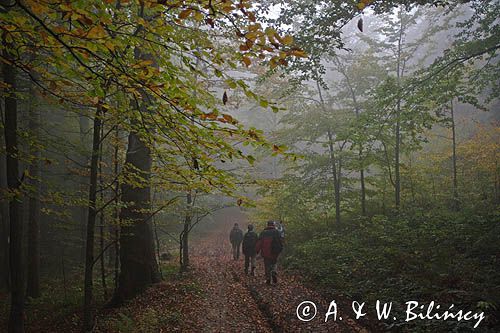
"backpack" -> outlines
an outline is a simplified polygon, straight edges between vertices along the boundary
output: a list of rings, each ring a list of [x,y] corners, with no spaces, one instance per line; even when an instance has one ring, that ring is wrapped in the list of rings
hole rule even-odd
[[[277,255],[280,254],[283,248],[282,242],[281,241],[279,231],[276,236],[273,237],[271,245],[271,251],[272,253]]]
[[[254,232],[248,232],[244,235],[243,244],[243,251],[251,254],[255,252],[255,247],[258,240],[258,235]]]

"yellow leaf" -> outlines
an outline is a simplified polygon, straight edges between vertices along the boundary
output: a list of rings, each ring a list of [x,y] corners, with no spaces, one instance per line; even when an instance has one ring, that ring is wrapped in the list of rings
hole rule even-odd
[[[249,31],[257,31],[261,29],[262,28],[260,24],[258,23],[248,26]]]
[[[195,20],[199,22],[203,20],[204,18],[204,16],[202,12],[197,11],[196,13],[195,11],[194,18]]]
[[[276,33],[277,33],[276,30],[270,27],[268,27],[265,29],[265,33],[269,38],[273,38]]]
[[[222,9],[225,13],[229,13],[235,8],[229,3],[223,7]]]
[[[103,25],[96,25],[89,30],[87,36],[89,38],[102,38],[106,36],[106,32],[102,26]]]
[[[283,37],[282,41],[284,45],[289,45],[293,44],[293,37],[289,35],[288,35],[284,37]]]
[[[32,1],[30,4],[32,10],[34,14],[39,15],[43,14],[47,12],[47,8],[42,5],[41,5],[37,2]]]
[[[360,3],[356,3],[358,4],[356,5],[359,10],[363,10],[366,6],[366,4],[362,2],[358,2]]]
[[[307,56],[307,55],[304,51],[300,50],[292,50],[290,54],[297,57],[301,57],[306,58]]]
[[[107,48],[111,51],[114,51],[115,50],[115,46],[112,42],[108,40],[109,41],[107,41],[104,43]]]
[[[269,64],[271,69],[272,69],[276,68],[278,64],[277,59],[273,57],[272,59],[271,57]]]
[[[258,36],[258,34],[254,31],[252,31],[247,33],[246,32],[245,37],[248,39],[252,41],[256,41],[255,40]]]

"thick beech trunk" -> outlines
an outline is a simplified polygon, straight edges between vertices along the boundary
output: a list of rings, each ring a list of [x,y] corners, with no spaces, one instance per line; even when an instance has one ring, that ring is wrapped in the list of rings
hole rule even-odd
[[[150,150],[135,132],[129,134],[126,160],[124,169],[142,179],[141,186],[136,186],[129,184],[122,184],[122,202],[127,206],[122,208],[120,216],[122,223],[120,230],[120,269],[119,283],[112,303],[119,304],[126,300],[131,298],[144,291],[149,285],[160,281],[159,272],[154,250],[154,240],[150,220],[150,188],[149,183],[152,161]]]

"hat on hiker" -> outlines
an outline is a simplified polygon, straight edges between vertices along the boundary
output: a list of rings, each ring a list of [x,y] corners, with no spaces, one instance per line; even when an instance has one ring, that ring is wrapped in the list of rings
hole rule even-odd
[[[251,224],[248,225],[248,230],[250,231],[254,229],[254,226]]]
[[[271,220],[270,220],[267,222],[267,226],[275,226],[275,222]]]

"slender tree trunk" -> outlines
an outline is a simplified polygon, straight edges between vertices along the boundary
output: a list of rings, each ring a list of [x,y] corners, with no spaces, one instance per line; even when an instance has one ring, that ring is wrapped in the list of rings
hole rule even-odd
[[[120,209],[119,205],[120,197],[119,193],[120,189],[120,184],[118,179],[119,165],[119,160],[118,162],[119,154],[119,130],[117,126],[115,134],[114,160],[114,176],[116,180],[115,187],[115,200],[114,204],[115,204],[114,212],[115,222],[113,226],[114,230],[113,234],[115,243],[114,248],[114,285],[115,291],[118,287],[119,275],[119,266],[120,248],[119,237],[120,227],[119,229],[120,221]]]
[[[401,80],[403,75],[402,64],[402,49],[404,26],[403,22],[402,13],[403,9],[401,8],[399,12],[400,22],[400,27],[398,43],[397,58],[397,101],[396,110],[395,141],[395,180],[394,184],[395,190],[395,206],[397,211],[399,211],[401,198],[401,190],[400,167],[401,137],[400,128],[401,104],[402,100],[401,95]]]
[[[396,114],[397,119],[395,129],[395,160],[394,171],[395,179],[394,177],[395,197],[395,202],[396,210],[399,210],[401,197],[400,194],[401,189],[400,170],[400,137],[401,139],[400,130],[400,122],[399,118],[400,112],[400,100],[398,100]]]
[[[455,122],[454,109],[453,100],[451,100],[450,103],[451,120],[452,138],[452,161],[453,183],[453,208],[456,212],[460,210],[460,204],[458,190],[457,164],[456,143],[456,129]]]
[[[186,212],[181,242],[182,242],[182,255],[181,270],[186,271],[189,266],[189,234],[191,226],[192,218],[191,205],[192,207],[192,195],[189,191],[186,196]]]
[[[100,254],[101,252],[100,259],[101,280],[103,291],[103,296],[105,301],[108,298],[107,291],[106,277],[105,266],[105,211],[106,210],[102,209],[99,215],[100,224],[99,229],[99,236]],[[104,203],[104,186],[102,166],[103,150],[103,146],[101,143],[100,148],[99,159],[99,163],[98,167],[99,173],[100,193],[101,203]],[[101,132],[100,137],[102,138],[104,134],[103,129],[105,127],[101,126]]]
[[[156,248],[156,253],[157,259],[159,262],[160,258],[160,255],[161,245],[159,237],[157,228],[156,221],[154,217],[152,217],[153,221],[154,234],[155,238]],[[163,279],[163,275],[161,267],[161,265],[158,265],[159,275],[160,275],[160,279]]]
[[[334,189],[335,211],[335,219],[336,225],[340,225],[341,221],[340,192],[340,179],[341,179],[340,175],[337,171],[337,161],[335,157],[335,153],[333,143],[333,134],[329,128],[327,133],[328,137],[328,141],[330,161],[333,179]],[[339,164],[339,171],[341,170]],[[340,165],[340,160],[339,163]]]
[[[83,115],[79,115],[79,125],[80,143],[82,147],[85,147],[83,155],[80,162],[82,166],[86,169],[89,163],[87,155],[88,139],[88,133],[90,128],[89,119]],[[86,248],[85,244],[88,219],[88,207],[82,206],[77,209],[79,210],[77,214],[80,224],[80,236],[81,240],[80,247],[81,262],[85,263]],[[87,192],[88,188],[88,179],[84,172],[81,178],[80,183],[82,195]]]
[[[365,216],[367,215],[366,204],[366,194],[365,177],[365,173],[364,175],[365,170],[363,164],[362,150],[360,147],[359,156],[359,162],[361,163],[360,174],[361,197],[361,207],[362,215]]]
[[[40,179],[41,175],[40,170],[40,151],[36,146],[31,148],[31,154],[34,159],[29,168],[29,173],[32,178],[31,185],[34,191],[30,197],[29,202],[28,235],[28,256],[27,279],[27,297],[38,298],[40,294],[39,270],[40,264],[40,229],[39,225],[40,217]],[[31,99],[30,104],[29,129],[32,136],[38,137],[40,122],[40,114],[33,104],[33,98],[34,94],[31,83],[30,90]]]
[[[84,305],[83,332],[92,332],[94,324],[93,295],[93,276],[94,254],[94,250],[95,228],[97,211],[96,206],[98,171],[98,166],[101,136],[101,129],[102,121],[101,117],[102,113],[102,108],[98,105],[94,119],[92,150],[90,169],[89,202],[86,238],[84,292]]]
[[[361,144],[360,144],[358,156],[358,160],[360,164],[360,192],[361,207],[362,215],[365,216],[367,215],[366,208],[366,197],[365,174],[363,156],[363,148]],[[356,94],[355,90],[352,84],[349,76],[344,67],[341,63],[338,57],[334,57],[335,62],[336,61],[338,69],[345,79],[349,90],[354,107],[354,110],[356,115],[356,119],[359,119],[360,113],[360,108]]]
[[[333,134],[329,127],[327,131],[329,154],[332,174],[333,178],[334,190],[335,212],[335,217],[336,225],[340,225],[341,221],[340,194],[340,183],[341,175],[337,171],[337,162],[335,156]],[[326,111],[325,103],[322,95],[321,88],[317,80],[316,83],[318,93],[323,111],[327,112]]]
[[[10,274],[12,283],[11,290],[11,302],[9,324],[9,332],[24,332],[25,288],[24,284],[25,280],[24,276],[23,253],[23,228],[21,207],[22,206],[20,190],[21,182],[19,176],[19,152],[17,138],[17,130],[18,124],[17,113],[16,80],[16,71],[13,65],[8,62],[12,57],[8,51],[14,47],[4,40],[3,58],[7,60],[3,62],[2,66],[3,74],[3,82],[9,86],[8,95],[4,98],[5,114],[5,120],[4,127],[5,135],[7,183],[9,191],[14,196],[9,200],[10,243],[9,256]],[[1,5],[10,4],[10,1],[2,1]]]

